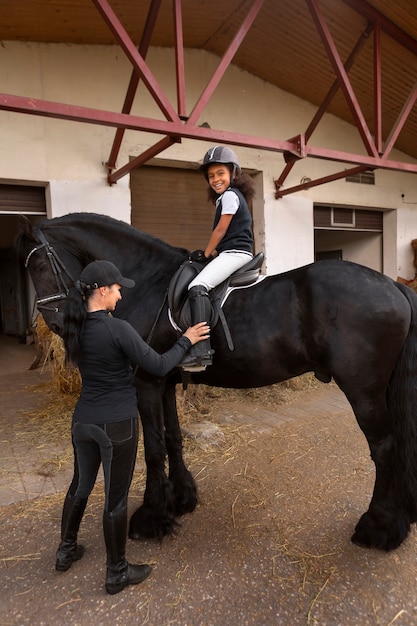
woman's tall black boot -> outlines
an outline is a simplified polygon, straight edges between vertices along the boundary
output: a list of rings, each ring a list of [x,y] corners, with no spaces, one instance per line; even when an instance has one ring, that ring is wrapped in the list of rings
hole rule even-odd
[[[67,571],[71,566],[73,562],[78,560],[84,555],[84,547],[77,544],[77,536],[82,518],[86,507],[87,502],[87,498],[80,498],[67,494],[64,503],[61,524],[61,542],[57,551],[55,568],[59,571]]]
[[[126,586],[141,583],[151,572],[151,568],[148,564],[138,565],[132,565],[127,562],[125,555],[127,532],[127,507],[125,506],[110,512],[104,512],[103,517],[103,528],[107,554],[106,592],[110,594],[115,594],[121,592]]]

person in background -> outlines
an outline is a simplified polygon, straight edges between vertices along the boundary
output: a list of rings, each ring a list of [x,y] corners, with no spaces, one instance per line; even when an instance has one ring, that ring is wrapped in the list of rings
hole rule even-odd
[[[215,206],[215,215],[212,233],[205,250],[198,250],[192,253],[191,260],[206,264],[202,270],[188,286],[192,324],[208,319],[211,309],[208,292],[226,279],[233,273],[242,267],[253,258],[252,218],[248,206],[255,193],[253,181],[249,175],[242,174],[238,158],[233,150],[224,146],[216,146],[207,151],[200,168],[208,183],[209,198]],[[181,368],[190,371],[200,371],[212,363],[212,356],[214,352],[211,348],[209,338],[194,346],[180,363]]]
[[[103,529],[107,556],[106,591],[114,595],[129,585],[138,584],[150,574],[151,568],[148,564],[132,565],[127,562],[125,554],[127,533],[127,499],[135,464],[138,441],[138,418],[136,389],[134,385],[132,364],[136,364],[154,376],[164,376],[178,364],[191,345],[209,337],[209,326],[204,322],[191,327],[165,354],[159,354],[148,345],[126,320],[116,318],[111,315],[122,296],[121,289],[134,287],[134,281],[124,277],[113,263],[99,259],[86,266],[75,286],[70,289],[65,310],[63,336],[67,363],[79,366],[82,382],[81,392],[74,411],[72,423],[72,439],[74,454],[74,474],[63,505],[61,528],[61,540],[56,556],[56,571],[66,571],[84,555],[84,546],[77,544],[77,536],[90,493],[94,487],[99,467],[103,464],[105,497],[103,516]]]

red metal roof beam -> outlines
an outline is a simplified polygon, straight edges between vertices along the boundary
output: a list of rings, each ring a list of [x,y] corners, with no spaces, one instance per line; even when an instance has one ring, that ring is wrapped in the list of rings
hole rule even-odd
[[[0,94],[0,109],[18,113],[23,113],[46,117],[80,122],[161,134],[171,137],[197,139],[205,141],[223,143],[276,152],[283,152],[298,153],[297,145],[288,141],[283,141],[260,137],[201,127],[188,127],[180,121],[176,122],[142,117],[54,102],[7,94]],[[402,171],[412,173],[417,173],[417,164],[400,161],[393,161],[379,157],[364,156],[356,154],[313,147],[305,145],[305,156],[360,165],[365,165],[369,168],[379,168]]]
[[[238,32],[233,39],[232,42],[222,58],[215,72],[198,100],[191,113],[187,124],[192,125],[196,124],[203,110],[212,96],[220,81],[231,63],[233,58],[258,14],[263,5],[264,0],[254,0],[253,4],[247,16],[244,20]]]
[[[306,145],[305,136],[300,134],[288,140],[293,147],[292,149],[284,152],[283,156],[286,163],[292,163],[299,160],[304,158],[306,155],[306,151],[305,149]]]
[[[381,34],[380,23],[377,21],[374,33],[374,46],[373,50],[374,54],[374,125],[375,141],[377,152],[381,155],[382,149],[382,92],[381,63]]]
[[[310,138],[323,117],[339,88],[339,81],[336,79],[315,114],[304,134],[306,143]],[[367,28],[363,31],[347,59],[344,65],[345,71],[348,72],[353,65],[355,60],[364,44],[368,39],[374,26],[368,24]],[[278,179],[274,181],[277,189],[280,189],[291,171],[297,160],[292,160],[287,163]]]
[[[301,191],[317,186],[338,180],[345,177],[359,173],[366,170],[373,169],[366,166],[359,166],[345,170],[323,177],[314,180],[310,180],[301,184],[282,190],[277,187],[276,188],[275,198],[279,199],[280,198],[286,195]],[[277,181],[274,182],[277,184]]]
[[[139,167],[175,143],[181,142],[181,138],[177,137],[171,137],[167,136],[161,140],[137,157],[131,160],[119,169],[108,174],[108,181],[109,185],[115,184],[118,180],[127,174],[132,170]]]
[[[403,161],[397,161],[385,159],[379,156],[376,157],[363,155],[341,151],[331,150],[324,148],[306,146],[306,156],[327,160],[345,162],[345,163],[360,164],[366,166],[366,169],[373,169],[380,168],[407,172],[412,173],[417,173],[417,164]]]
[[[378,154],[373,138],[370,132],[360,106],[332,38],[317,1],[315,0],[306,0],[312,16],[322,40],[323,44],[335,73],[338,78],[341,88],[351,112],[357,128],[367,151],[369,155],[377,156]]]
[[[176,121],[179,119],[177,114],[161,88],[158,82],[148,67],[140,53],[138,51],[119,20],[106,0],[92,0],[127,56],[131,62],[135,70],[140,76],[162,112],[166,118],[172,121]]]
[[[363,16],[365,19],[374,23],[378,22],[383,32],[384,32],[402,46],[417,56],[417,40],[389,19],[381,12],[370,4],[365,0],[341,0],[347,5]]]
[[[178,113],[181,119],[186,119],[186,100],[185,93],[184,56],[183,33],[182,14],[181,10],[182,0],[173,0],[174,22],[175,53],[176,63],[177,100],[177,105]]]
[[[385,147],[383,155],[382,154],[383,159],[386,159],[392,150],[399,135],[417,99],[417,83],[416,83],[410,93],[392,129],[390,134],[387,139],[385,143]]]
[[[165,135],[169,137],[196,139],[212,142],[225,143],[252,148],[277,152],[296,151],[297,147],[288,141],[283,141],[249,135],[245,135],[227,131],[195,126],[190,127],[180,121],[161,120],[97,109],[7,94],[0,94],[0,109],[18,113],[23,113],[45,117],[53,118],[133,130]]]
[[[162,0],[152,0],[148,13],[140,45],[138,49],[141,55],[145,60],[149,48],[152,35]],[[130,113],[140,79],[140,75],[133,69],[122,109],[122,113]],[[116,167],[117,158],[119,153],[125,130],[119,127],[116,131],[112,147],[107,164],[110,171]]]

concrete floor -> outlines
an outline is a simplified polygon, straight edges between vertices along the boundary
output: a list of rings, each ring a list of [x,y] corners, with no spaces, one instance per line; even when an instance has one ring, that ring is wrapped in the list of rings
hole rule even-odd
[[[62,442],[62,446],[40,440],[35,425],[31,422],[29,414],[37,408],[44,406],[47,401],[47,393],[46,388],[51,376],[49,367],[29,370],[36,356],[35,346],[19,343],[18,339],[0,334],[0,506],[31,500],[38,497],[62,491],[67,486],[71,470],[70,463],[66,471],[54,471],[54,464],[68,446],[68,440]]]
[[[53,474],[53,458],[59,454],[27,414],[46,403],[44,384],[50,379],[49,370],[28,370],[35,356],[35,348],[4,337],[0,339],[0,439],[1,443],[0,522],[0,625],[5,626],[49,626],[60,623],[76,626],[225,626],[415,626],[417,622],[416,580],[417,538],[415,527],[401,547],[390,553],[360,549],[349,541],[355,524],[368,505],[375,475],[369,452],[346,400],[334,384],[296,394],[292,401],[267,410],[261,402],[232,402],[219,405],[209,419],[224,432],[224,441],[206,448],[187,436],[186,460],[198,483],[200,503],[193,514],[181,517],[177,535],[160,543],[153,540],[127,542],[127,556],[132,563],[149,562],[153,567],[152,575],[141,585],[130,587],[117,596],[109,596],[104,592],[105,552],[101,526],[103,499],[101,485],[91,496],[80,531],[80,541],[86,548],[86,555],[63,574],[54,570],[55,551],[58,543],[62,502],[71,472],[70,461]],[[144,477],[138,474],[144,461],[142,450],[128,502],[132,512],[142,501]],[[62,443],[63,449],[69,446],[69,435]]]

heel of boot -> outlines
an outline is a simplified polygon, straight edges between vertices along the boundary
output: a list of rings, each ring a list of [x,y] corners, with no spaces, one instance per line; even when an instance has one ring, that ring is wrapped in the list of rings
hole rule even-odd
[[[139,584],[148,577],[152,570],[151,566],[147,564],[135,565],[127,564],[125,571],[115,574],[111,570],[107,569],[106,586],[106,592],[112,595],[121,592],[126,586]]]
[[[84,553],[84,547],[77,544],[77,537],[79,529],[87,503],[88,499],[73,496],[68,492],[65,499],[62,513],[61,526],[61,541],[56,554],[56,560],[55,569],[58,571],[67,571],[71,566],[73,562],[81,559]]]
[[[71,567],[72,563],[81,559],[84,554],[85,550],[83,545],[76,544],[75,546],[65,550],[62,546],[57,550],[55,568],[58,571],[67,571]]]

